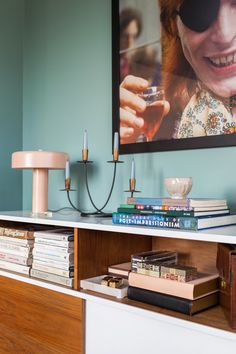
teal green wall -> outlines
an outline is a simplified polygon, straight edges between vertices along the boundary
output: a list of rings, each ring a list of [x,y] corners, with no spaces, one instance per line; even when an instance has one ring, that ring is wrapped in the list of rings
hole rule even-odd
[[[84,129],[88,129],[90,158],[95,162],[90,168],[89,182],[95,201],[101,206],[106,197],[112,177],[112,166],[105,163],[111,158],[112,138],[111,134],[112,108],[111,104],[112,94],[111,61],[111,0],[88,1],[78,0],[27,0],[26,5],[24,63],[23,130],[23,149],[44,149],[68,152],[71,157],[73,186],[78,190],[72,194],[73,200],[88,210],[90,206],[85,189],[82,167],[75,163],[81,158],[83,134]],[[157,196],[166,194],[162,184],[166,176],[193,176],[193,186],[191,196],[227,198],[231,205],[236,204],[236,169],[235,164],[236,148],[225,148],[166,152],[135,155],[136,166],[137,188],[142,190],[142,196]],[[118,166],[118,173],[113,197],[108,209],[112,209],[125,200],[126,194],[122,191],[127,189],[130,172],[130,162],[133,156],[123,156],[124,164]],[[50,172],[49,195],[49,208],[58,208],[68,205],[65,194],[58,190],[63,187],[63,171]],[[31,172],[24,173],[23,204],[25,209],[31,208]]]
[[[22,149],[22,37],[24,13],[24,0],[1,0],[0,3],[0,90],[0,210],[13,210],[22,208],[22,172],[11,169],[11,156],[12,152]]]

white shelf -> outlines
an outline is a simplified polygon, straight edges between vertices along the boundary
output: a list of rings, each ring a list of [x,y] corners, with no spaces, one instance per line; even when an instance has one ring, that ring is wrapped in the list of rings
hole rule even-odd
[[[34,215],[30,212],[24,211],[9,211],[4,212],[0,212],[0,220],[3,220],[19,222],[32,223],[64,227],[68,227],[85,229],[103,231],[116,232],[129,234],[144,235],[156,237],[162,237],[191,240],[226,243],[236,244],[236,225],[231,226],[214,228],[200,231],[191,231],[171,229],[153,228],[138,226],[137,227],[126,225],[116,225],[112,224],[111,218],[106,218],[80,217],[78,212],[72,212],[64,214],[60,213],[53,213],[49,216]]]

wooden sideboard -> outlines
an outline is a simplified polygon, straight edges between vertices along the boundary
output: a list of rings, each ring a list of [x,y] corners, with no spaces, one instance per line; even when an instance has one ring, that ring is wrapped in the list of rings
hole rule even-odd
[[[168,354],[173,352],[190,354],[200,353],[229,353],[236,345],[236,333],[230,328],[220,305],[193,316],[189,316],[130,300],[126,298],[121,300],[79,288],[80,280],[106,273],[108,265],[127,261],[133,253],[153,249],[166,249],[178,251],[180,263],[197,266],[200,271],[215,271],[217,244],[219,242],[236,244],[236,226],[232,226],[200,231],[200,232],[112,225],[111,220],[104,219],[82,218],[74,212],[69,215],[57,214],[46,217],[36,217],[27,212],[0,212],[0,223],[17,225],[27,223],[73,228],[75,237],[75,275],[74,290],[10,272],[0,270],[0,311],[1,317],[0,330],[0,353],[45,353],[128,354],[148,352],[149,354],[163,352]],[[126,343],[123,348],[120,343]]]

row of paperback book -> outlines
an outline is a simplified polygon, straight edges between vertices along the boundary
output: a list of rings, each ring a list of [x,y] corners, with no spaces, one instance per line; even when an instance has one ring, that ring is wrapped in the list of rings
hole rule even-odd
[[[226,200],[222,199],[205,199],[199,198],[193,199],[189,198],[183,199],[159,198],[127,197],[127,204],[122,204],[112,215],[113,224],[135,225],[162,228],[169,228],[189,230],[198,230],[229,225],[236,224],[236,214],[231,212],[230,211]]]
[[[6,270],[15,272],[69,287],[73,287],[74,273],[74,238],[73,231],[66,229],[62,229],[38,230],[37,227],[29,227],[26,229],[19,229],[0,227],[0,268]]]

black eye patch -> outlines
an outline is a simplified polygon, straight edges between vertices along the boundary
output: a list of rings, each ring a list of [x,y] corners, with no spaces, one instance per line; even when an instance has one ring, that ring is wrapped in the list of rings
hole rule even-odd
[[[203,32],[207,30],[217,18],[218,13],[220,5],[220,0],[184,0],[177,13],[180,17],[184,25],[193,31],[198,32]]]

